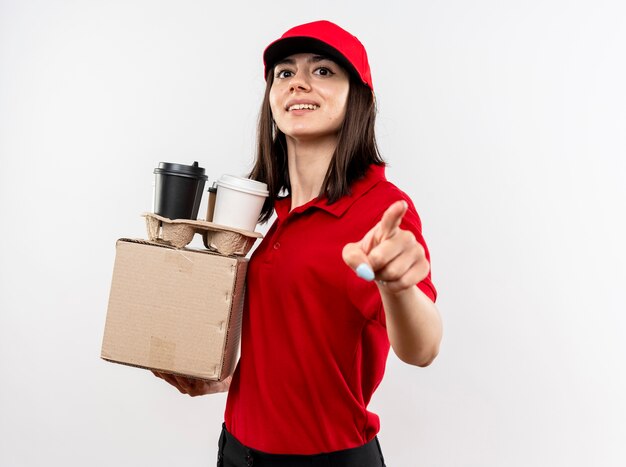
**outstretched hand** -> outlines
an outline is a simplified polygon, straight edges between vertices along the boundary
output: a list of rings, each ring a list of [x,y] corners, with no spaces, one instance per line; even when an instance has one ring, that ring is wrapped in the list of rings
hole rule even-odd
[[[412,232],[399,228],[408,207],[406,201],[396,201],[384,213],[380,221],[359,241],[345,245],[342,255],[346,264],[354,270],[359,277],[369,281],[376,279],[379,289],[394,293],[399,293],[414,286],[428,275],[430,265],[426,258],[424,249],[417,241]]]

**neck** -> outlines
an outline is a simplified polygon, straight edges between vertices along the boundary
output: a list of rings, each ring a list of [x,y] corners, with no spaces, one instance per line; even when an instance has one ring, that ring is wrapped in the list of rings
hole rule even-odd
[[[291,210],[307,203],[320,195],[321,188],[336,147],[337,139],[333,137],[318,139],[314,141],[302,141],[287,137],[288,164],[291,190]]]

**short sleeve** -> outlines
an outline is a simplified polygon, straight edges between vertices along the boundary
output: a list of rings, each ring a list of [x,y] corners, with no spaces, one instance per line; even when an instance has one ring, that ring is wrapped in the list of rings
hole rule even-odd
[[[406,213],[400,226],[402,229],[411,231],[420,245],[424,248],[426,258],[431,266],[427,276],[422,281],[417,284],[418,288],[431,299],[431,301],[435,302],[437,297],[437,291],[432,281],[432,277],[431,273],[432,269],[432,264],[429,250],[423,236],[421,221],[411,200],[405,195],[403,198],[407,201],[409,208]]]

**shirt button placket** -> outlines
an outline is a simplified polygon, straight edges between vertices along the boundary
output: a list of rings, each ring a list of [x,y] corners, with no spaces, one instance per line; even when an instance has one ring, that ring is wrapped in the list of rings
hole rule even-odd
[[[279,225],[274,235],[273,234],[272,242],[273,240],[272,248],[275,252],[279,250],[281,247],[280,239],[282,235],[284,228],[284,223],[283,221],[283,225]]]

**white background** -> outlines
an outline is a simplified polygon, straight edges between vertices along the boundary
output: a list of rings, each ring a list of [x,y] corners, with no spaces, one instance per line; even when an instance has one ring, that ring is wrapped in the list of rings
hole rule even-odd
[[[390,179],[411,195],[422,217],[446,332],[440,357],[427,370],[406,366],[391,354],[386,376],[370,407],[382,417],[381,441],[390,467],[626,466],[625,283],[626,119],[626,8],[622,1],[359,1],[273,2],[0,0],[0,466],[133,466],[213,466],[226,395],[189,399],[145,371],[101,361],[99,355],[117,237],[145,237],[142,213],[151,207],[153,168],[161,161],[189,163],[197,159],[213,180],[223,173],[244,174],[249,170],[254,152],[255,123],[263,89],[261,55],[265,46],[292,25],[322,18],[333,20],[357,35],[368,48],[379,105],[378,136]]]

